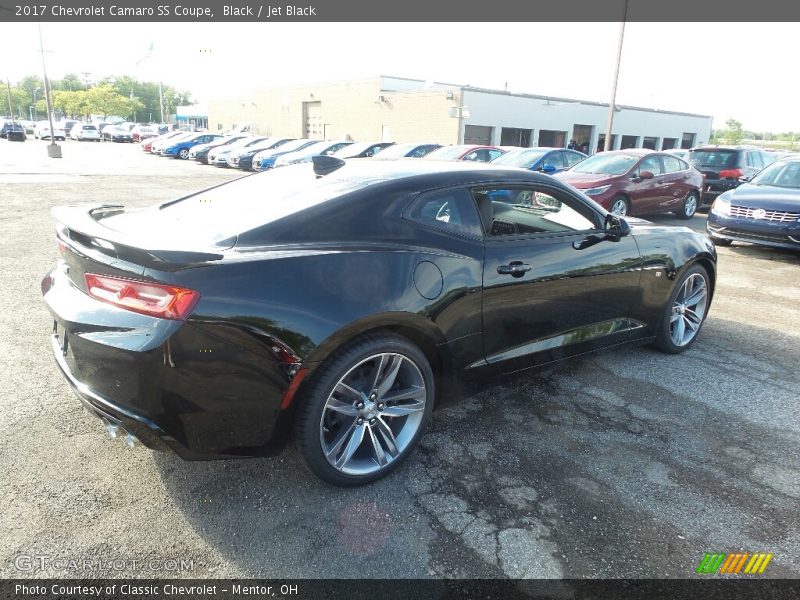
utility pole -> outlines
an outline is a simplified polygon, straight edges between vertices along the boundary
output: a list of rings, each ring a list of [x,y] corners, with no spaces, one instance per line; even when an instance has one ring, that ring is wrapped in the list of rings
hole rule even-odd
[[[609,151],[611,147],[613,120],[616,109],[616,96],[621,59],[623,44],[625,28],[627,17],[629,0],[625,0],[624,5],[624,13],[620,28],[617,56],[613,80],[611,101],[609,107],[608,122],[604,146],[604,151]]]
[[[7,79],[8,103],[9,103],[9,113],[11,117],[12,121],[13,124],[14,121],[14,114],[11,93],[10,82],[8,78]]]

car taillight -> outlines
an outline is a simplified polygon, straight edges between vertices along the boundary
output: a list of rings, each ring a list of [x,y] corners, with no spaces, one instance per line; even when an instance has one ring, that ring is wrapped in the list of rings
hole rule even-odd
[[[183,320],[190,314],[200,297],[199,292],[190,289],[164,284],[132,280],[122,278],[86,273],[85,278],[88,294],[97,299],[130,311],[166,319],[177,320]]]
[[[741,177],[743,173],[742,169],[738,168],[732,169],[722,170],[718,173],[720,178],[731,178],[735,179]]]

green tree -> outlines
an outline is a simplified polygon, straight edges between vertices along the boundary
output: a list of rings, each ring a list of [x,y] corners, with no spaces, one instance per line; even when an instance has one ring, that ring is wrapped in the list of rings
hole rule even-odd
[[[27,93],[17,87],[11,88],[11,101],[13,116],[23,119],[27,119],[29,115],[30,99]],[[5,114],[8,103],[8,94],[7,90],[4,90],[3,97],[3,103],[4,110],[0,111]]]
[[[131,111],[132,100],[118,93],[109,85],[100,85],[89,89],[86,93],[86,108],[87,114],[96,114],[101,115],[103,119],[113,115],[118,116],[128,115]]]
[[[51,85],[54,91],[56,90],[75,91],[84,90],[86,86],[76,74],[67,74],[59,80],[55,80],[51,81]]]
[[[742,123],[732,118],[726,121],[726,128],[723,133],[726,141],[730,144],[740,144],[744,136],[744,133],[742,129]]]

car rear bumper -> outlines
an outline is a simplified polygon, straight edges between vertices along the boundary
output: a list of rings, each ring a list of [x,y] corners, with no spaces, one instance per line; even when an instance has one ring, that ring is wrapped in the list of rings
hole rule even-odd
[[[290,381],[281,364],[241,348],[224,338],[226,332],[207,325],[165,320],[130,312],[92,298],[72,283],[61,267],[50,272],[41,284],[44,298],[53,319],[51,346],[56,362],[75,393],[91,412],[113,426],[120,427],[147,446],[158,450],[171,449],[187,461],[276,454],[281,449],[290,431],[291,411],[279,409]]]
[[[724,192],[729,190],[734,189],[740,185],[740,182],[732,180],[708,179],[703,180],[703,204],[710,204],[712,200]]]

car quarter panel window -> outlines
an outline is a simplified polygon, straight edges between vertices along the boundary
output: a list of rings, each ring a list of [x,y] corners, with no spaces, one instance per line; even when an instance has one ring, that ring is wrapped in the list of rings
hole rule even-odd
[[[567,194],[550,188],[533,186],[510,186],[506,187],[474,188],[473,194],[483,228],[488,237],[515,236],[524,236],[540,234],[559,234],[593,230],[599,227],[598,216],[589,208]]]
[[[461,188],[446,189],[422,195],[414,201],[408,213],[408,218],[425,225],[462,235],[480,237],[482,233],[479,219],[475,204],[468,190]]]

